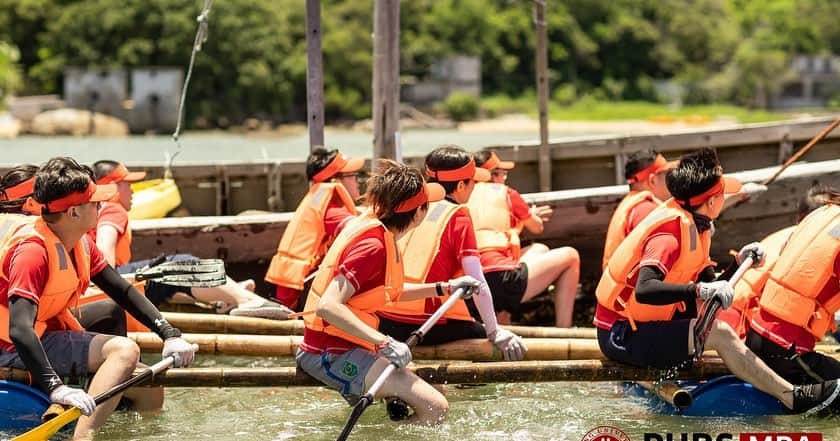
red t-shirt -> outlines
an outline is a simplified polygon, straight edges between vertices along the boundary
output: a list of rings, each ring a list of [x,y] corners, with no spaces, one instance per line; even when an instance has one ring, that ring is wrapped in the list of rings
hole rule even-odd
[[[334,195],[325,212],[324,225],[326,235],[325,239],[330,242],[338,235],[348,220],[354,216],[344,205],[342,201],[338,195]],[[277,285],[275,295],[277,300],[292,309],[296,309],[300,296],[300,291],[286,286]]]
[[[435,257],[425,281],[429,283],[447,281],[455,277],[462,269],[461,259],[466,256],[479,256],[472,220],[468,213],[463,210],[458,210],[452,216],[445,227],[441,237],[439,250]],[[421,324],[425,321],[426,317],[422,316],[408,316],[382,311],[377,312],[377,314],[388,319],[404,323]],[[430,299],[426,300],[426,312],[432,314],[441,304],[440,299]],[[438,323],[445,323],[446,318],[442,318]]]
[[[625,224],[625,229],[624,233],[625,237],[650,214],[653,210],[657,208],[660,204],[651,198],[646,198],[635,206],[628,212],[627,221]]]
[[[754,315],[751,326],[756,331],[775,343],[786,348],[790,348],[792,344],[796,345],[797,353],[812,352],[817,339],[809,332],[802,328],[780,319],[765,311],[759,309],[759,314]],[[816,298],[819,303],[823,304],[832,297],[837,296],[840,289],[840,255],[834,262],[834,273]]]
[[[662,225],[652,232],[643,242],[643,253],[640,262],[627,276],[628,286],[627,290],[632,290],[636,285],[640,268],[646,266],[654,266],[665,274],[667,274],[679,257],[680,249],[680,228],[679,219],[675,220]],[[616,313],[598,304],[593,322],[596,327],[606,330],[610,330],[616,320],[623,320],[624,318]]]
[[[48,257],[44,242],[35,236],[20,242],[5,258],[2,263],[4,272],[10,276],[8,281],[0,279],[0,304],[8,306],[9,298],[13,296],[20,296],[38,304],[48,277]],[[81,240],[88,240],[90,252],[90,273],[93,277],[103,270],[108,264],[103,255],[86,235]],[[11,351],[14,345],[0,341],[0,349]],[[54,330],[59,328],[51,327],[48,322],[47,330]],[[69,256],[75,262],[72,249]]]
[[[385,270],[387,257],[384,240],[384,231],[380,228],[375,228],[364,233],[346,248],[339,258],[337,273],[343,275],[351,284],[354,288],[356,295],[384,285],[385,281]],[[319,354],[325,351],[335,354],[340,354],[359,346],[342,338],[306,328],[304,332],[304,337],[300,347],[307,352]]]
[[[481,252],[480,256],[482,268],[485,273],[512,270],[519,267],[519,261],[515,259],[510,250],[503,251],[495,250]],[[524,221],[530,218],[530,208],[526,201],[522,198],[521,194],[508,186],[508,205],[511,214],[510,227],[516,226],[519,222]]]

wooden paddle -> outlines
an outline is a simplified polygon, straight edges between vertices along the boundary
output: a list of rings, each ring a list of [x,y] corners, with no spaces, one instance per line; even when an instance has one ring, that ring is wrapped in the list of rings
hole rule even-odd
[[[722,304],[716,297],[711,300],[706,302],[704,306],[704,310],[700,318],[695,325],[694,332],[695,347],[694,350],[694,360],[699,361],[702,356],[707,338],[711,330],[711,327]],[[728,282],[732,288],[738,282],[746,271],[753,266],[754,256],[751,255],[744,260],[733,275]]]
[[[388,378],[398,367],[393,364],[389,364],[379,376],[373,384],[354,407],[343,430],[338,437],[336,441],[345,441],[349,436],[353,428],[360,417],[365,410],[373,401],[376,394]],[[414,348],[422,339],[423,337],[452,306],[460,299],[464,292],[464,288],[459,288],[424,324],[407,339],[406,343],[410,348]]]
[[[774,181],[784,170],[806,153],[815,145],[823,139],[840,124],[840,116],[834,121],[820,133],[817,135],[783,164],[781,168],[762,184],[764,185],[768,185]]]
[[[50,438],[63,427],[79,418],[82,414],[79,408],[73,406],[65,409],[52,418],[47,420],[39,426],[27,432],[12,439],[12,441],[42,441]],[[175,362],[174,355],[164,358],[159,362],[145,369],[143,372],[97,396],[94,399],[97,405],[101,404],[126,390],[147,380],[170,367]],[[49,416],[54,405],[44,413]]]

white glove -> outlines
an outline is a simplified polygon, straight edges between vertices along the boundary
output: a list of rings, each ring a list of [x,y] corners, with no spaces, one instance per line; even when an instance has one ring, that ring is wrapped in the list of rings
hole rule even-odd
[[[197,344],[192,344],[180,337],[174,337],[166,340],[163,347],[162,356],[165,358],[173,354],[174,358],[173,367],[187,367],[194,361],[195,353],[199,348]]]
[[[412,361],[412,356],[411,351],[408,345],[402,342],[396,340],[387,335],[385,340],[377,345],[379,355],[380,355],[387,359],[397,367],[400,368],[404,367]]]
[[[709,301],[714,298],[720,299],[723,309],[727,309],[732,303],[734,299],[734,291],[731,285],[726,281],[716,281],[705,283],[702,282],[697,284],[697,296],[706,301]]]
[[[501,328],[497,328],[496,331],[489,335],[488,338],[494,345],[498,349],[502,352],[506,361],[518,361],[523,359],[527,350],[527,348],[522,338],[508,330]]]
[[[61,385],[51,392],[50,397],[51,402],[63,405],[73,406],[79,408],[83,415],[90,416],[95,410],[97,406],[93,398],[82,389],[72,388],[65,385]]]
[[[467,275],[454,279],[453,279],[448,282],[450,294],[455,293],[458,289],[463,288],[464,292],[460,298],[465,300],[471,297],[479,291],[481,284],[480,282],[471,276]]]
[[[754,260],[752,267],[758,267],[762,265],[766,257],[766,253],[762,244],[758,242],[752,242],[742,247],[736,256],[736,261],[739,265],[747,259],[745,258],[752,256]]]

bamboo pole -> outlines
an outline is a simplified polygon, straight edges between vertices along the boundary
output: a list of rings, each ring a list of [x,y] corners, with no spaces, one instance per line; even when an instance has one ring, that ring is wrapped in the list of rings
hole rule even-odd
[[[664,401],[672,405],[676,408],[682,410],[688,408],[692,403],[692,396],[690,392],[678,386],[674,381],[668,380],[654,382],[650,381],[639,381],[638,384],[650,392],[657,395]]]
[[[163,317],[182,332],[193,333],[246,334],[265,335],[302,335],[304,327],[302,320],[273,320],[258,318],[232,316],[219,314],[180,313],[174,312],[163,312]],[[502,326],[524,338],[597,338],[597,332],[595,328],[567,328],[524,326]]]
[[[302,338],[298,336],[232,335],[218,334],[184,334],[185,340],[199,345],[199,353],[215,355],[264,356],[291,356],[295,354]],[[525,340],[528,350],[526,360],[537,360],[601,359],[603,356],[595,339],[560,339],[538,338]],[[454,360],[489,361],[504,359],[501,353],[486,339],[468,339],[435,346],[418,346],[413,352],[414,358],[429,360],[437,359]],[[152,333],[129,333],[129,337],[136,341],[143,352],[156,352],[162,350],[162,342],[158,336]]]

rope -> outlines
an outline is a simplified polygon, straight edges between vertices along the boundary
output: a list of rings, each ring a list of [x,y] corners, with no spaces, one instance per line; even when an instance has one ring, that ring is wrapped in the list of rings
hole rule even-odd
[[[168,153],[165,168],[165,177],[171,180],[171,165],[175,158],[180,154],[182,147],[179,139],[183,118],[185,104],[188,88],[191,78],[197,52],[201,51],[203,43],[207,42],[208,34],[208,19],[212,4],[212,0],[205,0],[203,9],[201,13],[197,18],[198,26],[191,54],[189,65],[182,89],[179,105],[176,129],[172,136],[176,146],[176,152],[169,157]]]

